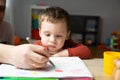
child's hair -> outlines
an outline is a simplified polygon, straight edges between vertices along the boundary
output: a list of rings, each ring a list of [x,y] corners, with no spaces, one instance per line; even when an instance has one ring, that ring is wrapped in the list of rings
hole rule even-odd
[[[69,14],[67,13],[68,12],[63,9],[59,7],[51,6],[53,7],[49,7],[42,11],[39,16],[39,25],[41,25],[41,23],[45,20],[49,21],[53,23],[56,23],[57,21],[64,20],[66,22],[67,30],[68,32],[70,29],[69,30],[70,24]]]

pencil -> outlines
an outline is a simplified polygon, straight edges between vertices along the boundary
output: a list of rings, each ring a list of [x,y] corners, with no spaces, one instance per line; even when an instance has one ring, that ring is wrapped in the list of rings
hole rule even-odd
[[[32,43],[29,37],[26,37],[26,39],[31,45]],[[54,67],[55,67],[54,63],[49,59],[49,63]],[[41,54],[42,55],[46,57],[45,55]]]

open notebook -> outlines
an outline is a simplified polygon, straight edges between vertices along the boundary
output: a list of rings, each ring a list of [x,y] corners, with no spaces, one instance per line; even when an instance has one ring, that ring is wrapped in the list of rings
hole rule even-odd
[[[87,67],[81,59],[77,57],[50,57],[50,59],[55,65],[55,67],[53,67],[49,62],[46,67],[41,69],[31,70],[18,69],[14,66],[6,64],[1,64],[0,67],[0,77],[26,77],[41,78],[56,78],[70,80],[70,78],[76,80],[74,79],[79,80],[92,80],[93,78],[92,74],[91,73]]]

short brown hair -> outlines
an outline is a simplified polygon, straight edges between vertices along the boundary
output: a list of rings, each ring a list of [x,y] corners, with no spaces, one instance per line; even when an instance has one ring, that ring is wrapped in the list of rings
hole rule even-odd
[[[61,20],[65,20],[67,28],[67,31],[69,31],[70,21],[69,14],[67,13],[68,12],[63,9],[59,7],[52,6],[52,7],[47,8],[40,13],[39,21],[39,25],[41,25],[42,21],[46,20],[46,18],[48,22],[49,21],[53,23],[54,23]]]

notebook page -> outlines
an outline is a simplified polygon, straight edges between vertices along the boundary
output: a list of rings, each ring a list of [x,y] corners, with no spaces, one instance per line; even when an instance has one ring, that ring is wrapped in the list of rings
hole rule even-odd
[[[41,69],[31,70],[18,69],[14,66],[6,64],[1,64],[0,67],[0,77],[6,76],[11,77],[11,76],[16,77],[45,77],[49,78],[47,77],[54,78],[65,78],[74,77],[72,78],[77,77],[91,77],[91,78],[93,77],[91,73],[87,67],[81,59],[77,57],[50,57],[50,60],[54,63],[56,67],[53,67],[49,62],[46,67]]]

